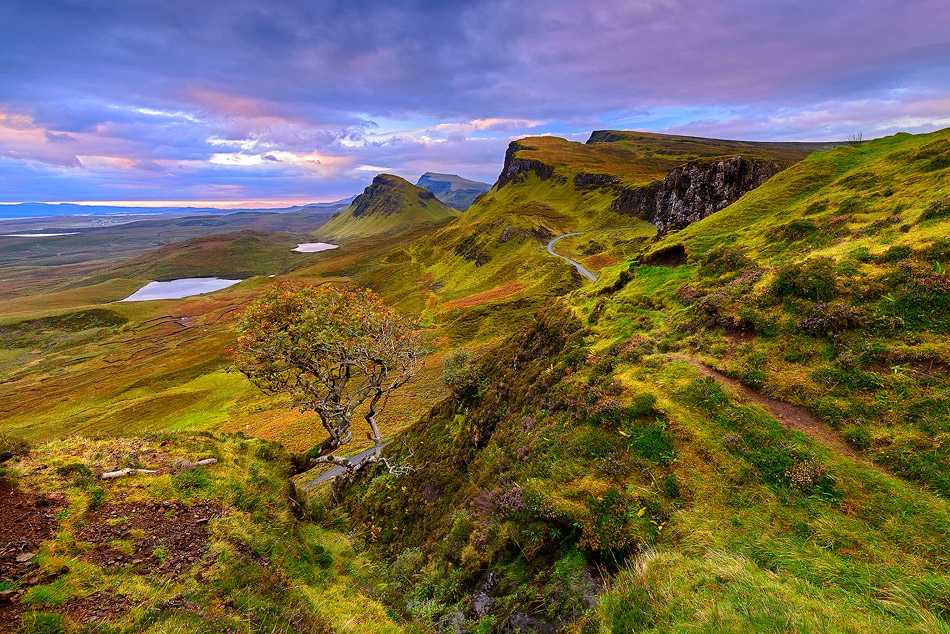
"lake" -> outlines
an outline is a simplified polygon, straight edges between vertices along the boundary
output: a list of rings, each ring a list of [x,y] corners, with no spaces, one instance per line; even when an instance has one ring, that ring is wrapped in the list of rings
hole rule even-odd
[[[338,248],[339,245],[321,242],[316,242],[314,243],[302,243],[292,250],[293,252],[310,253],[315,253]]]
[[[163,282],[154,281],[147,284],[128,297],[122,300],[128,302],[167,299],[175,299],[214,292],[236,284],[244,280],[230,280],[211,277],[213,278],[186,278]]]
[[[0,234],[0,237],[21,238],[31,238],[48,237],[65,236],[78,235],[77,231],[67,233],[33,233],[11,234]]]

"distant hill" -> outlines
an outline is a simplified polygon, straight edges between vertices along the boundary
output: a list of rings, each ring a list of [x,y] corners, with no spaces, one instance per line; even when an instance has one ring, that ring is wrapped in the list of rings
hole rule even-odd
[[[333,209],[305,206],[289,211],[276,212],[258,211],[240,211],[216,214],[152,216],[109,226],[77,227],[66,222],[62,224],[46,223],[44,232],[62,232],[71,234],[53,238],[34,238],[0,237],[0,266],[12,264],[28,265],[55,265],[138,255],[144,250],[220,233],[228,233],[247,230],[262,232],[277,232],[307,234],[321,226],[332,216]],[[9,233],[20,233],[20,228]]]
[[[442,203],[430,192],[414,185],[402,178],[388,174],[378,174],[367,188],[347,207],[338,213],[318,231],[321,236],[331,239],[363,237],[384,233],[396,233],[426,224],[441,223],[457,215],[458,211]]]
[[[491,184],[471,180],[452,174],[446,174],[431,172],[427,172],[418,179],[416,185],[429,191],[445,204],[461,211],[466,210],[480,194],[484,193],[491,189]]]
[[[120,206],[70,203],[49,203],[29,202],[0,205],[0,219],[39,218],[81,216],[142,216],[167,215],[228,214],[241,211],[268,212],[291,212],[303,210],[338,210],[352,202],[353,196],[345,199],[329,202],[270,208],[181,207],[173,207]]]

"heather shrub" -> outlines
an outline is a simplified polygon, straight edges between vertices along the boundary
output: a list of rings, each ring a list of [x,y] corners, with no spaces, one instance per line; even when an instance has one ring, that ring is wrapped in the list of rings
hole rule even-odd
[[[827,301],[833,298],[836,292],[835,264],[833,259],[825,257],[815,257],[800,263],[791,264],[780,269],[772,287],[772,292],[779,297],[791,296],[816,301]]]
[[[469,394],[477,388],[477,373],[473,362],[470,353],[464,350],[452,351],[446,359],[443,365],[443,381],[457,396],[464,396]]]

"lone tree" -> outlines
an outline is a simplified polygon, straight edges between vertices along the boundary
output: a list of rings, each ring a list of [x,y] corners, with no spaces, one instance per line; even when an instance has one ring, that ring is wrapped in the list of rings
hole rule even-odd
[[[316,413],[329,437],[307,453],[308,466],[323,462],[341,465],[351,474],[368,462],[381,460],[383,444],[376,417],[385,407],[391,393],[409,381],[419,367],[424,351],[416,322],[393,311],[371,290],[319,286],[282,285],[273,288],[250,305],[240,322],[236,358],[239,370],[265,392],[288,394],[301,411]],[[356,465],[331,453],[351,441],[353,420],[360,412],[367,423],[375,451]]]

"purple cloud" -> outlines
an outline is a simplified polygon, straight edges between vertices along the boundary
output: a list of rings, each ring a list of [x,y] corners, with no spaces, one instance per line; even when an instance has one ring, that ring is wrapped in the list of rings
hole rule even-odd
[[[867,138],[899,130],[922,131],[950,125],[950,4],[940,0],[789,2],[642,0],[589,3],[549,1],[431,3],[240,1],[223,4],[159,0],[112,3],[11,0],[0,5],[0,22],[8,26],[0,47],[0,200],[246,198],[332,198],[357,191],[373,176],[367,166],[383,166],[411,178],[430,169],[490,180],[496,177],[507,141],[526,134],[552,133],[582,139],[593,128],[637,128],[735,138],[828,139],[862,131]]]

